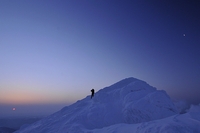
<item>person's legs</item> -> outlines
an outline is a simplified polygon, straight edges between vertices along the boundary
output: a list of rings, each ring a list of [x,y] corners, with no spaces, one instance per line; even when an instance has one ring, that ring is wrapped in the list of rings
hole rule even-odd
[[[94,93],[91,94],[91,100],[94,95]]]

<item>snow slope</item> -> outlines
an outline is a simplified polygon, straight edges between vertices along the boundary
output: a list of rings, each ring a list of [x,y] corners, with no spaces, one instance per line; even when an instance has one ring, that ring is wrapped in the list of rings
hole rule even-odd
[[[11,128],[6,127],[0,127],[0,133],[12,133],[16,130]]]
[[[192,106],[188,113],[182,114],[178,114],[173,116],[158,120],[151,121],[149,122],[145,122],[137,124],[128,124],[122,123],[124,124],[118,124],[107,127],[100,129],[96,129],[88,131],[84,131],[87,133],[200,133],[200,106]]]
[[[159,132],[170,129],[170,124],[174,128],[184,127],[188,124],[185,122],[181,122],[188,119],[198,126],[199,122],[197,119],[192,120],[190,115],[186,114],[179,116],[176,108],[171,100],[164,90],[157,90],[157,89],[149,85],[145,82],[134,78],[127,78],[112,85],[103,89],[99,90],[95,95],[93,99],[90,99],[90,96],[78,101],[70,106],[65,107],[61,110],[33,124],[29,126],[23,127],[14,133],[85,133],[116,132],[120,133],[137,131],[139,133],[146,132],[146,130],[154,132],[154,133]],[[199,131],[198,127],[197,129]]]

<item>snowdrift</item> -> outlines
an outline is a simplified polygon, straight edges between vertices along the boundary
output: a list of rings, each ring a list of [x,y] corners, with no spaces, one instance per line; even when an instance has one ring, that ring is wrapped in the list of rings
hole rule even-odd
[[[128,132],[132,133],[137,131],[139,133],[146,132],[150,132],[155,133],[159,131],[169,130],[175,128],[187,125],[184,121],[191,118],[191,116],[186,114],[182,116],[178,116],[178,110],[174,105],[170,98],[165,91],[157,89],[149,85],[145,82],[134,78],[127,78],[112,85],[108,87],[104,88],[100,90],[95,94],[93,99],[90,99],[90,96],[78,101],[70,106],[65,107],[61,110],[27,127],[23,127],[14,133],[103,133],[116,132],[121,133]],[[200,127],[199,120],[194,119],[196,121],[192,121],[195,127],[198,127],[193,131],[199,131],[198,124]]]

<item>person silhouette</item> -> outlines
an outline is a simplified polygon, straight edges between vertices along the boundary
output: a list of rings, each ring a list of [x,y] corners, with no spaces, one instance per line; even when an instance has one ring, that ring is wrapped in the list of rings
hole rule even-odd
[[[91,100],[93,96],[94,97],[95,90],[93,89],[90,91],[92,92],[91,96]]]

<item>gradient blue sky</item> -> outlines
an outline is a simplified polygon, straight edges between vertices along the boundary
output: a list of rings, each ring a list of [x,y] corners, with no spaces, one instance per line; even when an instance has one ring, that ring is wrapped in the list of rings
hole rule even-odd
[[[200,2],[196,1],[168,0],[164,1],[146,0],[78,0],[0,0],[0,103],[2,107],[32,104],[39,104],[66,105],[75,101],[81,99],[90,94],[91,88],[95,88],[96,91],[127,77],[134,77],[145,81],[158,89],[164,89],[171,97],[179,99],[184,99],[194,103],[200,102],[200,34]]]

